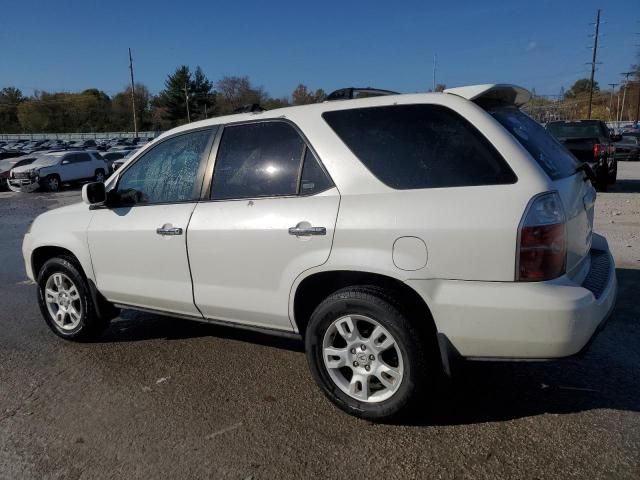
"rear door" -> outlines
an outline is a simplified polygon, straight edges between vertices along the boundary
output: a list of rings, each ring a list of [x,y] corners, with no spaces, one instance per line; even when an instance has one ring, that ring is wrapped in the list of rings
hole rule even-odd
[[[288,314],[290,290],[297,276],[308,269],[325,262],[330,253],[340,198],[339,194],[311,148],[292,124],[282,121],[264,121],[224,127],[220,141],[208,200],[198,204],[191,219],[187,239],[195,301],[204,317],[284,330],[293,329]]]

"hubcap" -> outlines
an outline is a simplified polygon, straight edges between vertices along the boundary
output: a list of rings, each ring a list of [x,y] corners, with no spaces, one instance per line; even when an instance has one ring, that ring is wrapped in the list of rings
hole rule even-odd
[[[58,188],[58,181],[56,177],[49,179],[48,185],[51,190],[57,190]]]
[[[45,286],[45,299],[48,311],[52,319],[59,328],[66,331],[75,329],[80,323],[82,315],[82,306],[79,293],[75,285],[68,276],[63,273],[54,273],[48,279]]]
[[[398,389],[402,382],[404,369],[402,356],[395,339],[380,323],[370,317],[359,315],[349,315],[338,318],[330,325],[324,335],[322,351],[324,364],[332,380],[344,393],[357,400],[370,403],[381,402],[391,397]]]

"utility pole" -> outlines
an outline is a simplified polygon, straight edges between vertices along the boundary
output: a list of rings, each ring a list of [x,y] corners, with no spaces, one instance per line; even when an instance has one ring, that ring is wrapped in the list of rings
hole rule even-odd
[[[602,12],[598,8],[597,13],[595,28],[594,44],[592,54],[591,70],[589,92],[588,117],[588,119],[591,119],[593,94],[594,78],[596,64],[597,52],[599,32],[600,20],[600,13]]]
[[[436,81],[437,61],[437,54],[434,53],[433,62],[433,87],[432,91],[435,92],[436,90]]]
[[[185,81],[184,89],[186,106],[187,120],[189,124],[191,122],[190,118],[189,101],[189,97],[187,87],[187,83]]]
[[[133,68],[131,48],[129,48],[129,58],[130,62],[129,67],[130,71],[131,89],[132,110],[133,114],[134,137],[138,137],[137,122],[136,114],[135,95],[134,77]]]
[[[623,72],[621,75],[625,76],[624,90],[623,94],[621,111],[620,116],[620,122],[624,121],[623,119],[623,115],[625,103],[626,95],[628,88],[628,82],[629,76],[633,75],[636,72]]]
[[[608,85],[612,87],[610,100],[609,111],[609,120],[612,121],[612,112],[613,100],[615,89],[615,87],[619,84],[615,83],[609,83]]]

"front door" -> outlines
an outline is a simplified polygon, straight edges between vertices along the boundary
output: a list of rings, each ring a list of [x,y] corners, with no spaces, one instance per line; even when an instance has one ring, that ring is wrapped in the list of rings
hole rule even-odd
[[[152,148],[121,173],[115,187],[108,197],[107,207],[96,209],[88,230],[89,246],[98,289],[109,300],[116,303],[188,315],[200,315],[193,301],[191,282],[185,239],[189,221],[200,194],[202,182],[202,168],[210,149],[213,129],[204,129],[171,137]]]
[[[292,327],[288,314],[290,290],[297,276],[306,270],[325,262],[329,258],[340,198],[337,190],[312,151],[291,124],[281,121],[267,121],[224,127],[215,164],[209,200],[198,204],[192,216],[187,239],[196,303],[204,317],[290,331]]]

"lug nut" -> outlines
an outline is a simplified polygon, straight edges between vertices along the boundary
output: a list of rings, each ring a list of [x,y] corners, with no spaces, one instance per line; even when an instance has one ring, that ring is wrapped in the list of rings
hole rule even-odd
[[[356,361],[354,361],[353,364],[354,367],[358,367],[359,365],[360,364]]]
[[[365,366],[366,371],[369,371],[370,370],[370,366],[368,365]]]
[[[375,360],[375,357],[372,353],[370,356],[369,354],[369,359],[371,360]]]
[[[352,348],[351,351],[352,354],[355,354],[356,353],[356,349],[354,348]]]
[[[366,347],[363,343],[360,348],[362,349],[360,350],[364,350],[362,351],[366,350]]]

